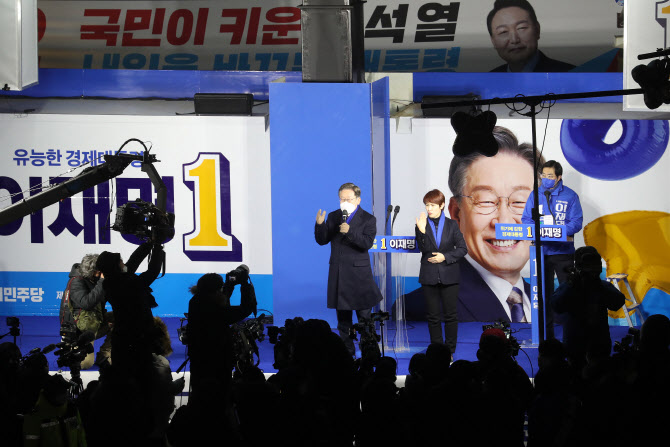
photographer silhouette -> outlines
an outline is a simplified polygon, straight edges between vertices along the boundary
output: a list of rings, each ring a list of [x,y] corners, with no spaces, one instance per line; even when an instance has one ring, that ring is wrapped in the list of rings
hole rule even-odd
[[[590,246],[584,246],[575,251],[575,266],[569,275],[568,280],[562,283],[551,298],[551,304],[555,312],[564,314],[563,339],[570,363],[579,370],[586,364],[587,356],[609,356],[611,347],[611,340],[609,330],[608,309],[614,311],[622,307],[626,298],[615,286],[599,277],[602,270],[602,263],[601,256],[595,248]]]

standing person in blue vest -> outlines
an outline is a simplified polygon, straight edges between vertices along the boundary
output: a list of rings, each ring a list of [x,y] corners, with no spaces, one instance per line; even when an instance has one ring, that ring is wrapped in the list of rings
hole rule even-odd
[[[547,304],[554,291],[554,275],[556,275],[560,285],[568,279],[568,270],[574,266],[574,235],[582,229],[583,217],[581,204],[577,193],[563,184],[562,179],[563,170],[561,164],[553,159],[543,164],[541,177],[542,182],[539,188],[539,213],[543,224],[565,225],[568,242],[543,242],[545,287],[543,288],[545,301],[546,331],[547,338],[554,338],[554,319],[552,307]],[[535,198],[531,192],[522,216],[522,223],[533,224],[532,213]]]
[[[320,245],[331,244],[327,294],[327,308],[336,309],[339,334],[351,355],[355,355],[354,343],[349,334],[353,324],[352,317],[355,310],[359,322],[371,318],[371,308],[382,300],[382,296],[373,278],[371,264],[368,250],[372,247],[376,233],[376,218],[360,207],[361,189],[353,183],[345,183],[339,189],[340,209],[330,212],[326,220],[326,211],[318,210],[315,227],[315,240]]]
[[[433,189],[424,196],[423,200],[426,210],[416,221],[415,233],[418,247],[422,255],[419,277],[426,303],[428,327],[431,343],[443,343],[448,346],[452,354],[452,359],[456,348],[458,325],[458,297],[460,270],[458,261],[467,254],[467,247],[457,222],[446,217],[444,211],[446,199],[443,193],[437,189]],[[442,324],[444,320],[444,339],[442,333]]]

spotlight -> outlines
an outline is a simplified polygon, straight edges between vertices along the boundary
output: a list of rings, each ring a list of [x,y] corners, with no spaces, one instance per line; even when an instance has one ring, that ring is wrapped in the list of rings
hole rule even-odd
[[[451,119],[451,124],[457,134],[456,138],[453,145],[453,153],[457,156],[465,156],[477,152],[489,157],[495,156],[498,151],[498,145],[492,133],[494,127],[497,121],[496,113],[489,111],[485,111],[475,116],[462,112],[456,112]]]
[[[639,65],[634,68],[631,73],[634,81],[640,85],[644,92],[644,101],[647,107],[652,110],[660,107],[663,103],[670,104],[670,60],[666,58],[664,59],[657,59],[652,61],[647,65]]]

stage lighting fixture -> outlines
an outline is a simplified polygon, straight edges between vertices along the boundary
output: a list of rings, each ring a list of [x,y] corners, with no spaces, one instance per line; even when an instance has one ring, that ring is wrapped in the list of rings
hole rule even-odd
[[[194,106],[196,115],[252,115],[253,95],[249,94],[209,93],[196,93],[194,96]]]
[[[495,113],[491,111],[485,111],[473,116],[469,113],[457,112],[451,117],[451,123],[457,135],[453,145],[453,153],[457,156],[466,156],[478,152],[488,157],[496,156],[498,149],[498,145],[492,133],[494,127],[497,121]]]
[[[631,73],[634,81],[643,89],[644,101],[647,107],[652,110],[660,107],[663,103],[670,104],[670,58],[652,60],[648,65],[639,65],[634,68]]]

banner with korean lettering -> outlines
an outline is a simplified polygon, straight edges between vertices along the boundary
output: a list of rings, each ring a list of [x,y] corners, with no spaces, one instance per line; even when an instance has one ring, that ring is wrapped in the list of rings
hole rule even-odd
[[[98,1],[38,0],[40,68],[147,69],[182,70],[300,71],[302,66],[299,2],[286,0],[228,0],[224,3],[203,0],[161,1]],[[506,63],[509,54],[520,52],[521,48],[538,49],[551,61],[562,61],[582,71],[619,71],[619,52],[614,46],[614,36],[623,34],[617,19],[623,9],[612,0],[531,1],[539,25],[526,40],[489,34],[486,17],[493,6],[493,0],[445,1],[413,0],[368,0],[364,6],[366,72],[456,71],[463,72],[487,72]],[[556,65],[548,64],[543,71],[566,71]],[[519,29],[514,35],[521,35],[525,30]]]
[[[113,154],[129,138],[141,139],[160,162],[154,164],[167,188],[167,211],[176,214],[176,235],[166,245],[166,274],[152,285],[159,304],[157,315],[179,316],[187,311],[190,287],[203,273],[214,272],[224,274],[243,263],[249,265],[260,308],[272,311],[272,239],[270,206],[261,206],[270,196],[270,170],[269,139],[264,117],[199,117],[193,116],[155,117],[59,115],[6,115],[0,115],[0,132],[3,136],[0,154],[0,209],[77,175],[87,166],[95,166],[103,162],[102,154]],[[67,283],[70,267],[88,253],[117,252],[126,260],[140,241],[136,237],[111,230],[119,206],[138,198],[155,203],[156,193],[148,177],[134,161],[120,176],[0,227],[0,249],[3,254],[0,270],[0,315],[54,315],[58,313],[61,294]],[[130,142],[122,151],[140,154],[144,149],[140,144]]]

